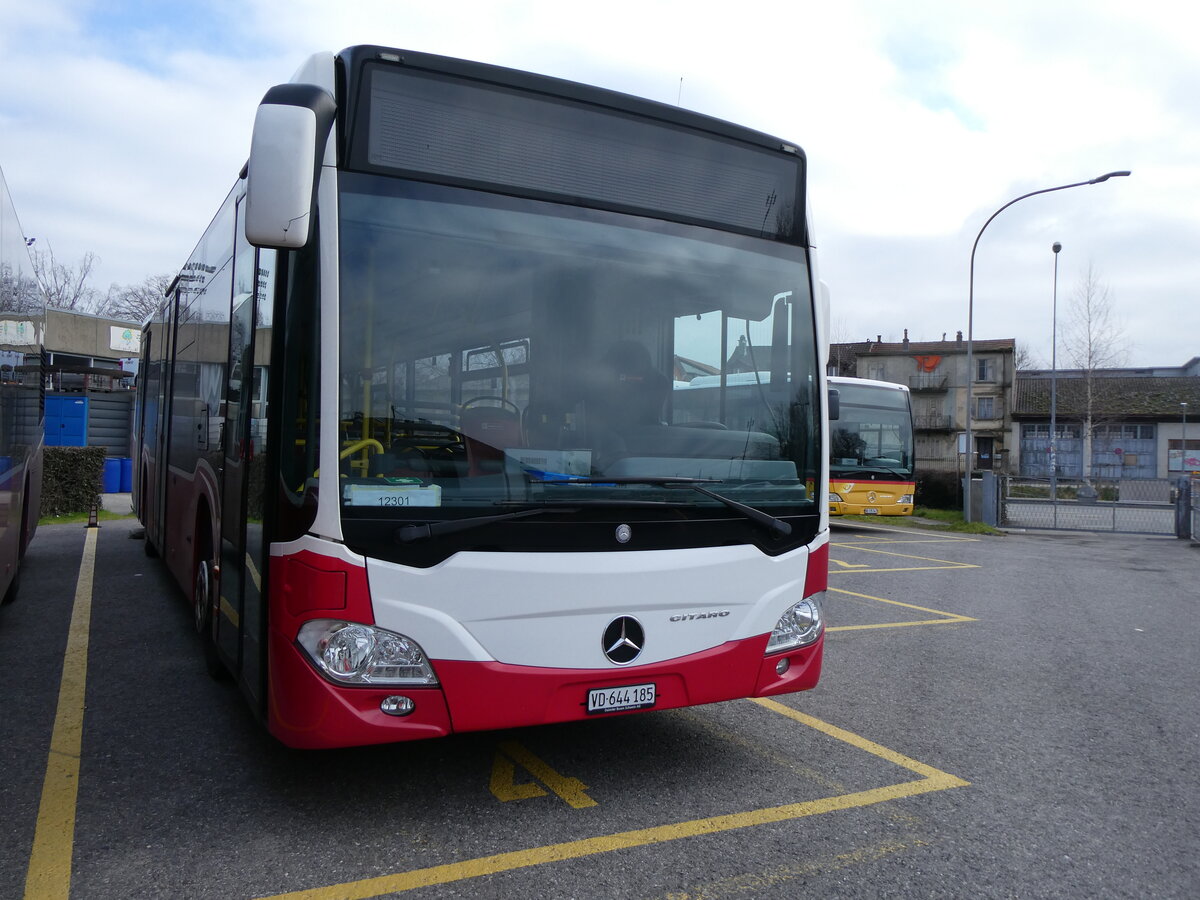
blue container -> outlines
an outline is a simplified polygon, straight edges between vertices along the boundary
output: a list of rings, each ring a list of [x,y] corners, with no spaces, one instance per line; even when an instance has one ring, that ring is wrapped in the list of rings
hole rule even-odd
[[[120,493],[132,493],[132,458],[126,457],[120,458]]]
[[[102,493],[120,493],[121,470],[119,458],[107,458],[105,461],[102,479]]]

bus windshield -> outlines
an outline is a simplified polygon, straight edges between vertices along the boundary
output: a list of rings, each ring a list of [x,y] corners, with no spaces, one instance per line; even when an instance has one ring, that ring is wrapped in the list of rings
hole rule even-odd
[[[382,176],[342,172],[340,176],[340,498],[344,517],[434,520],[485,516],[530,505],[651,503],[730,515],[729,507],[703,491],[679,490],[673,479],[700,479],[706,489],[779,516],[815,513],[820,441],[816,361],[805,251],[794,245],[628,215],[418,183]],[[711,380],[764,369],[754,388],[728,396],[701,415],[679,400],[696,378]]]
[[[913,427],[908,393],[895,388],[853,384],[843,379],[832,385],[839,391],[840,413],[838,420],[830,425],[830,470],[832,476],[848,478],[874,472],[902,478],[911,478],[913,474]]]

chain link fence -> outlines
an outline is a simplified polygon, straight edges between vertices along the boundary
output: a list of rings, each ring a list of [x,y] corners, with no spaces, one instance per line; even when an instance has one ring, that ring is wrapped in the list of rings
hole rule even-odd
[[[1177,533],[1180,538],[1189,538],[1193,544],[1200,544],[1200,474],[1193,474],[1188,478],[1180,479],[1179,488],[1180,492],[1177,503],[1178,521],[1178,528]]]
[[[1176,502],[1181,490],[1178,485],[1166,479],[1058,481],[1056,495],[1052,496],[1050,480],[1012,476],[1001,479],[1001,524],[1005,527],[1173,535],[1178,534]]]

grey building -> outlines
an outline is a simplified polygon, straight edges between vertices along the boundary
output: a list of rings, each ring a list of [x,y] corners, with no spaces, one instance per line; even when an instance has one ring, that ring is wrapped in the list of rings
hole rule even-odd
[[[44,337],[47,366],[45,437],[47,446],[102,446],[110,457],[130,457],[133,398],[133,383],[140,347],[140,325],[85,313],[47,308]]]
[[[975,340],[972,345],[972,372],[967,371],[967,344],[960,331],[953,340],[931,341],[909,341],[905,330],[905,339],[899,342],[872,341],[830,344],[830,374],[873,379],[906,385],[910,390],[914,416],[916,468],[919,472],[941,471],[953,473],[962,471],[965,461],[960,450],[960,435],[965,436],[968,395],[972,406],[972,429],[975,468],[1008,472],[1012,467],[1012,394],[1015,378],[1015,339]]]
[[[1057,477],[1088,480],[1159,479],[1180,477],[1184,471],[1200,470],[1200,356],[1179,367],[1128,368],[1087,371],[1075,370],[1033,370],[1018,372],[1013,411],[1013,432],[1009,444],[1016,448],[1018,459],[1013,468],[1025,477],[1050,477],[1050,422],[1051,398],[1054,394]]]

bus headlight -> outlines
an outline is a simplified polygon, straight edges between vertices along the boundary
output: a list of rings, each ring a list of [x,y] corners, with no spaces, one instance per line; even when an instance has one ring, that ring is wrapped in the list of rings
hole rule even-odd
[[[781,616],[769,638],[766,650],[767,654],[798,648],[815,642],[823,632],[824,625],[821,610],[821,603],[826,593],[822,591],[805,598],[792,606]]]
[[[906,494],[899,497],[897,502],[900,504],[913,504],[913,494]]]
[[[437,685],[437,679],[420,646],[409,637],[377,627],[338,620],[311,620],[301,627],[297,641],[320,671],[333,682],[347,684],[382,684]]]
[[[839,494],[830,491],[829,496],[829,501],[839,503],[844,502]]]

